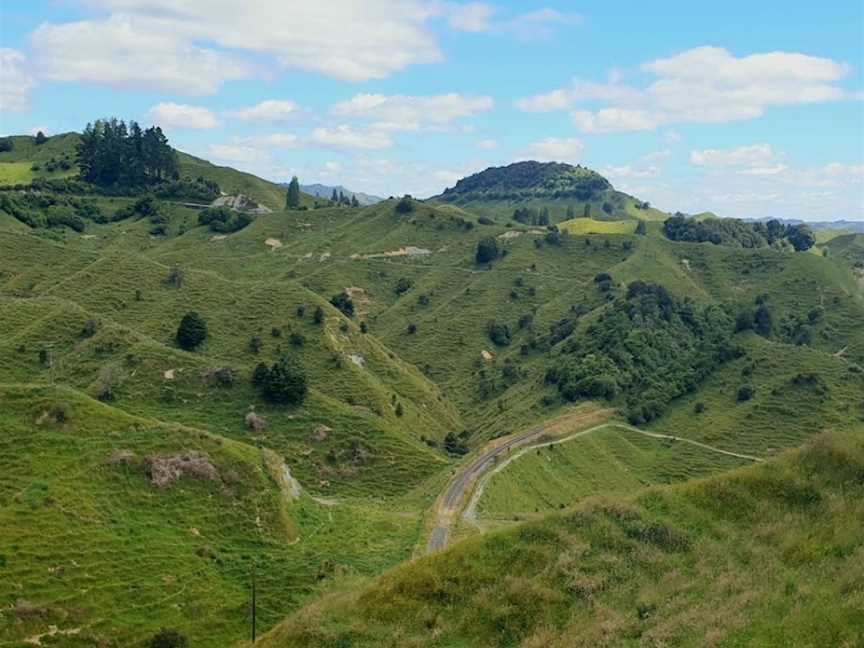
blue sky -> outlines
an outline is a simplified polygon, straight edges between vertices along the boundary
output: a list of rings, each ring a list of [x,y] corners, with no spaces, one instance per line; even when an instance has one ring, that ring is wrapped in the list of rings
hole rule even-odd
[[[0,129],[3,133],[79,131],[88,120],[110,115],[163,125],[175,147],[281,182],[296,173],[302,181],[340,184],[369,193],[433,195],[468,173],[521,159],[557,160],[587,165],[606,175],[616,186],[665,209],[743,217],[864,218],[864,11],[859,0],[813,3],[782,1],[703,3],[683,2],[462,2],[439,0],[92,0],[35,0],[0,4]]]

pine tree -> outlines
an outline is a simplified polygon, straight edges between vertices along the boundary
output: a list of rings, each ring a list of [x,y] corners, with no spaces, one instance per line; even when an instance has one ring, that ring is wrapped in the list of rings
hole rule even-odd
[[[352,195],[351,200],[351,206],[357,208],[355,207],[360,207],[360,205],[359,201],[356,196],[357,195]]]
[[[337,204],[339,199],[338,197],[337,190],[334,188],[332,192],[331,199],[332,204]]]
[[[645,221],[640,219],[636,227],[635,232],[636,235],[644,236],[647,232],[646,224]]]
[[[294,176],[289,184],[287,192],[286,205],[286,209],[298,209],[300,205],[300,190],[298,178]]]

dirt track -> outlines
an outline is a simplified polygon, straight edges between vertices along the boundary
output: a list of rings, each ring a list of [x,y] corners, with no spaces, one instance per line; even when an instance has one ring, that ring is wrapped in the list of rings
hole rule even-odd
[[[494,440],[476,457],[466,466],[457,472],[435,504],[433,512],[435,520],[426,548],[426,553],[430,553],[443,549],[447,543],[450,527],[460,514],[466,503],[466,495],[470,494],[481,475],[494,465],[498,458],[515,448],[530,442],[546,434],[559,433],[563,430],[593,425],[611,416],[611,410],[593,410],[595,411],[573,413],[554,419],[523,433]]]

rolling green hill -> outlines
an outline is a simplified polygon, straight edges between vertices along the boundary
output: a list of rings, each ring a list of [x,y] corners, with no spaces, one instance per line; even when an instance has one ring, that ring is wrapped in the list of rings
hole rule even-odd
[[[65,178],[77,175],[76,150],[80,137],[79,133],[70,132],[49,137],[44,144],[37,145],[33,136],[14,136],[7,138],[12,144],[12,151],[0,152],[0,185],[26,184],[37,178]],[[274,210],[284,209],[286,189],[280,185],[228,167],[218,166],[197,157],[178,151],[178,165],[181,178],[194,179],[200,178],[217,183],[222,192],[229,195],[243,194],[258,203]],[[318,200],[313,196],[303,193],[301,199],[301,206],[312,207],[317,203],[324,204],[325,200]]]
[[[860,238],[839,236],[825,243],[829,255],[666,240],[657,221],[636,236],[634,213],[613,213],[608,220],[576,218],[556,229],[509,222],[514,206],[533,205],[531,176],[503,198],[499,224],[473,210],[494,192],[480,181],[476,202],[389,200],[367,207],[284,210],[284,188],[180,153],[181,174],[210,180],[272,208],[231,233],[199,224],[200,209],[171,200],[140,201],[140,197],[3,190],[0,205],[0,425],[0,516],[9,516],[0,529],[0,610],[20,609],[0,640],[13,643],[56,627],[83,647],[107,638],[119,645],[143,646],[160,624],[180,629],[196,647],[229,645],[245,636],[248,570],[258,560],[263,630],[312,601],[287,627],[292,634],[318,607],[314,600],[324,590],[356,592],[351,584],[390,568],[426,546],[431,508],[450,478],[484,446],[572,412],[574,390],[561,390],[552,378],[563,362],[599,352],[645,393],[676,385],[643,430],[762,458],[802,444],[829,427],[839,448],[864,417],[864,290],[859,263]],[[698,445],[627,435],[619,429],[525,456],[491,478],[480,521],[504,525],[597,496],[628,494],[636,487],[714,475],[744,463]],[[244,485],[233,490],[221,479],[182,479],[165,491],[148,481],[146,457],[189,454],[205,452],[218,475],[238,472]],[[260,363],[271,366],[287,355],[305,374],[309,393],[299,406],[269,403],[252,380]],[[589,170],[553,167],[537,201],[563,220],[570,198],[554,199],[555,191],[580,191],[584,180],[602,194],[615,191]],[[358,642],[376,646],[385,631],[363,613],[324,623],[308,645],[338,645],[356,625]],[[28,137],[0,162],[26,162],[72,150],[74,135],[49,139],[38,151]],[[449,607],[441,645],[469,645],[489,620],[465,620]],[[210,335],[194,352],[177,346],[177,324],[191,310],[203,317]],[[628,415],[633,392],[576,394]],[[708,324],[721,327],[726,352],[714,362],[704,362]],[[520,530],[505,540],[468,539],[465,556],[488,545],[523,549]],[[678,585],[709,564],[690,554],[663,567],[683,567]],[[512,593],[559,591],[527,571]],[[553,641],[572,609],[554,602],[546,627]],[[422,645],[427,636],[408,622],[394,638]],[[284,464],[303,489],[299,499],[285,498]],[[541,632],[523,620],[498,643]],[[602,603],[610,614],[621,615],[629,590]],[[130,451],[137,457],[130,465],[104,465],[113,453]],[[833,513],[820,511],[811,519],[846,533]],[[34,218],[29,226],[13,213],[20,202]],[[98,539],[98,554],[85,560],[88,538]],[[421,593],[433,571],[411,577]],[[459,524],[456,538],[478,533],[472,524]],[[558,529],[560,517],[525,529]],[[686,372],[685,358],[699,359],[700,372]],[[497,253],[478,263],[479,244]],[[615,554],[604,554],[597,564],[616,563]],[[137,587],[117,594],[123,582]]]
[[[503,223],[511,219],[516,208],[525,208],[548,211],[552,223],[576,217],[589,217],[599,220],[615,220],[628,219],[663,220],[667,215],[624,193],[614,190],[610,182],[596,172],[580,165],[575,167],[564,163],[525,161],[501,167],[492,167],[458,181],[456,185],[429,201],[458,205],[477,214]]]
[[[619,646],[653,644],[703,646],[707,636],[715,645],[801,646],[856,645],[864,641],[864,603],[862,479],[864,472],[864,439],[861,428],[854,434],[829,433],[775,460],[691,484],[647,489],[630,498],[594,498],[569,511],[463,543],[443,553],[401,566],[369,585],[337,591],[298,612],[256,644],[268,648],[298,646],[477,646]]]

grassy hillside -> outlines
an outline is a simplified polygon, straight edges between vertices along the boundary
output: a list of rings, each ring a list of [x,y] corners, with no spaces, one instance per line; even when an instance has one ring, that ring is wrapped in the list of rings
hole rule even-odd
[[[26,606],[0,641],[17,642],[54,626],[81,629],[82,645],[97,635],[137,647],[157,623],[178,627],[197,645],[228,645],[244,636],[246,583],[251,556],[262,560],[261,628],[270,627],[319,592],[315,585],[376,575],[409,556],[425,535],[429,509],[464,457],[498,437],[535,428],[572,408],[549,374],[568,354],[581,361],[606,324],[620,322],[621,344],[602,349],[609,362],[638,361],[641,384],[659,392],[657,381],[677,385],[676,396],[647,429],[763,458],[804,443],[826,427],[847,432],[864,417],[864,286],[857,263],[858,238],[831,238],[827,255],[668,241],[650,221],[645,236],[634,235],[636,221],[622,214],[609,221],[576,218],[558,230],[520,224],[493,224],[459,204],[388,200],[366,208],[281,209],[285,191],[268,182],[180,154],[184,175],[205,177],[273,208],[236,232],[216,232],[198,224],[198,209],[157,200],[158,232],[151,216],[129,213],[139,197],[41,195],[33,209],[52,214],[75,208],[88,214],[81,231],[48,219],[32,228],[0,208],[0,384],[0,426],[2,499],[15,523],[0,525],[0,552],[16,570],[0,593],[3,611],[20,598],[45,611],[29,617]],[[494,524],[545,512],[601,494],[629,494],[636,487],[716,474],[742,463],[715,452],[618,431],[527,454],[494,477],[479,512]],[[194,450],[207,453],[218,473],[236,468],[253,490],[226,494],[215,479],[183,481],[168,491],[153,488],[138,465],[122,468],[124,495],[109,499],[117,472],[104,467],[105,456],[123,449],[141,457]],[[251,379],[258,363],[272,364],[287,355],[305,371],[310,391],[300,406],[269,405]],[[709,310],[731,352],[696,376],[681,369],[682,358],[699,357]],[[209,337],[194,353],[180,349],[176,339],[178,323],[191,310],[207,322]],[[470,622],[448,608],[440,645],[476,645]],[[689,327],[677,346],[658,344],[665,295],[674,296],[676,327]],[[47,568],[88,565],[79,579],[108,584],[91,605],[85,601],[90,585],[75,580],[71,591]],[[360,623],[359,638],[373,646],[380,630],[363,614],[336,631],[329,621],[321,627],[337,644],[352,623]],[[550,593],[550,618],[538,613],[554,636],[571,610]],[[301,499],[288,504],[278,469],[284,463],[303,488]],[[626,413],[630,394],[591,397]],[[523,625],[493,640],[504,644],[540,631]],[[709,568],[693,555],[682,566],[679,580]],[[491,239],[498,252],[492,261],[477,262],[478,244]],[[757,332],[752,316],[759,309],[770,312],[771,330]],[[655,285],[636,302],[626,297],[636,280]],[[340,293],[350,297],[354,312],[342,313],[330,301]],[[89,537],[98,537],[102,553],[85,563]],[[142,590],[140,608],[134,593],[114,594],[127,580]],[[190,529],[204,527],[213,539],[205,550]],[[67,526],[65,542],[48,546],[43,539]],[[212,549],[230,568],[200,562]],[[425,632],[406,626],[405,641],[421,642]],[[73,416],[60,422],[52,411],[64,403]],[[612,594],[604,609],[614,612],[624,599]],[[639,326],[650,310],[659,326]],[[266,422],[257,428],[246,419],[251,412]],[[83,456],[85,471],[67,468]],[[148,558],[128,548],[134,538]],[[541,536],[560,522],[543,522]],[[746,326],[732,330],[742,312]]]
[[[111,645],[140,646],[160,627],[173,626],[193,638],[195,646],[224,647],[246,633],[250,572],[257,566],[259,614],[263,628],[273,624],[322,581],[339,571],[372,574],[405,559],[416,536],[417,521],[366,506],[323,507],[305,495],[294,501],[279,456],[193,428],[136,417],[65,388],[1,385],[0,442],[3,469],[0,473],[0,601],[6,623],[0,624],[0,643],[17,645],[56,626],[62,634],[44,645],[91,646],[110,640]],[[161,486],[154,484],[153,461],[163,466],[184,456],[193,458],[182,470],[178,479]]]
[[[259,643],[265,647],[354,645],[359,646],[581,646],[658,644],[701,647],[708,636],[714,645],[805,646],[856,645],[864,641],[864,539],[859,531],[864,521],[864,439],[861,428],[856,434],[826,434],[799,450],[767,463],[691,484],[649,489],[629,499],[595,498],[568,512],[460,544],[449,551],[399,567],[369,586],[335,593],[294,615]]]
[[[80,139],[79,133],[66,133],[50,137],[41,145],[35,144],[35,136],[13,136],[8,139],[12,142],[12,151],[0,152],[0,185],[26,184],[37,178],[53,178],[70,177],[79,173],[76,161],[76,147]],[[194,179],[200,177],[217,183],[223,192],[230,195],[242,194],[271,209],[279,210],[285,207],[286,188],[258,177],[229,167],[218,166],[178,150],[178,165],[181,178]],[[301,206],[313,207],[316,203],[316,197],[301,192]],[[327,202],[318,199],[318,203]]]

